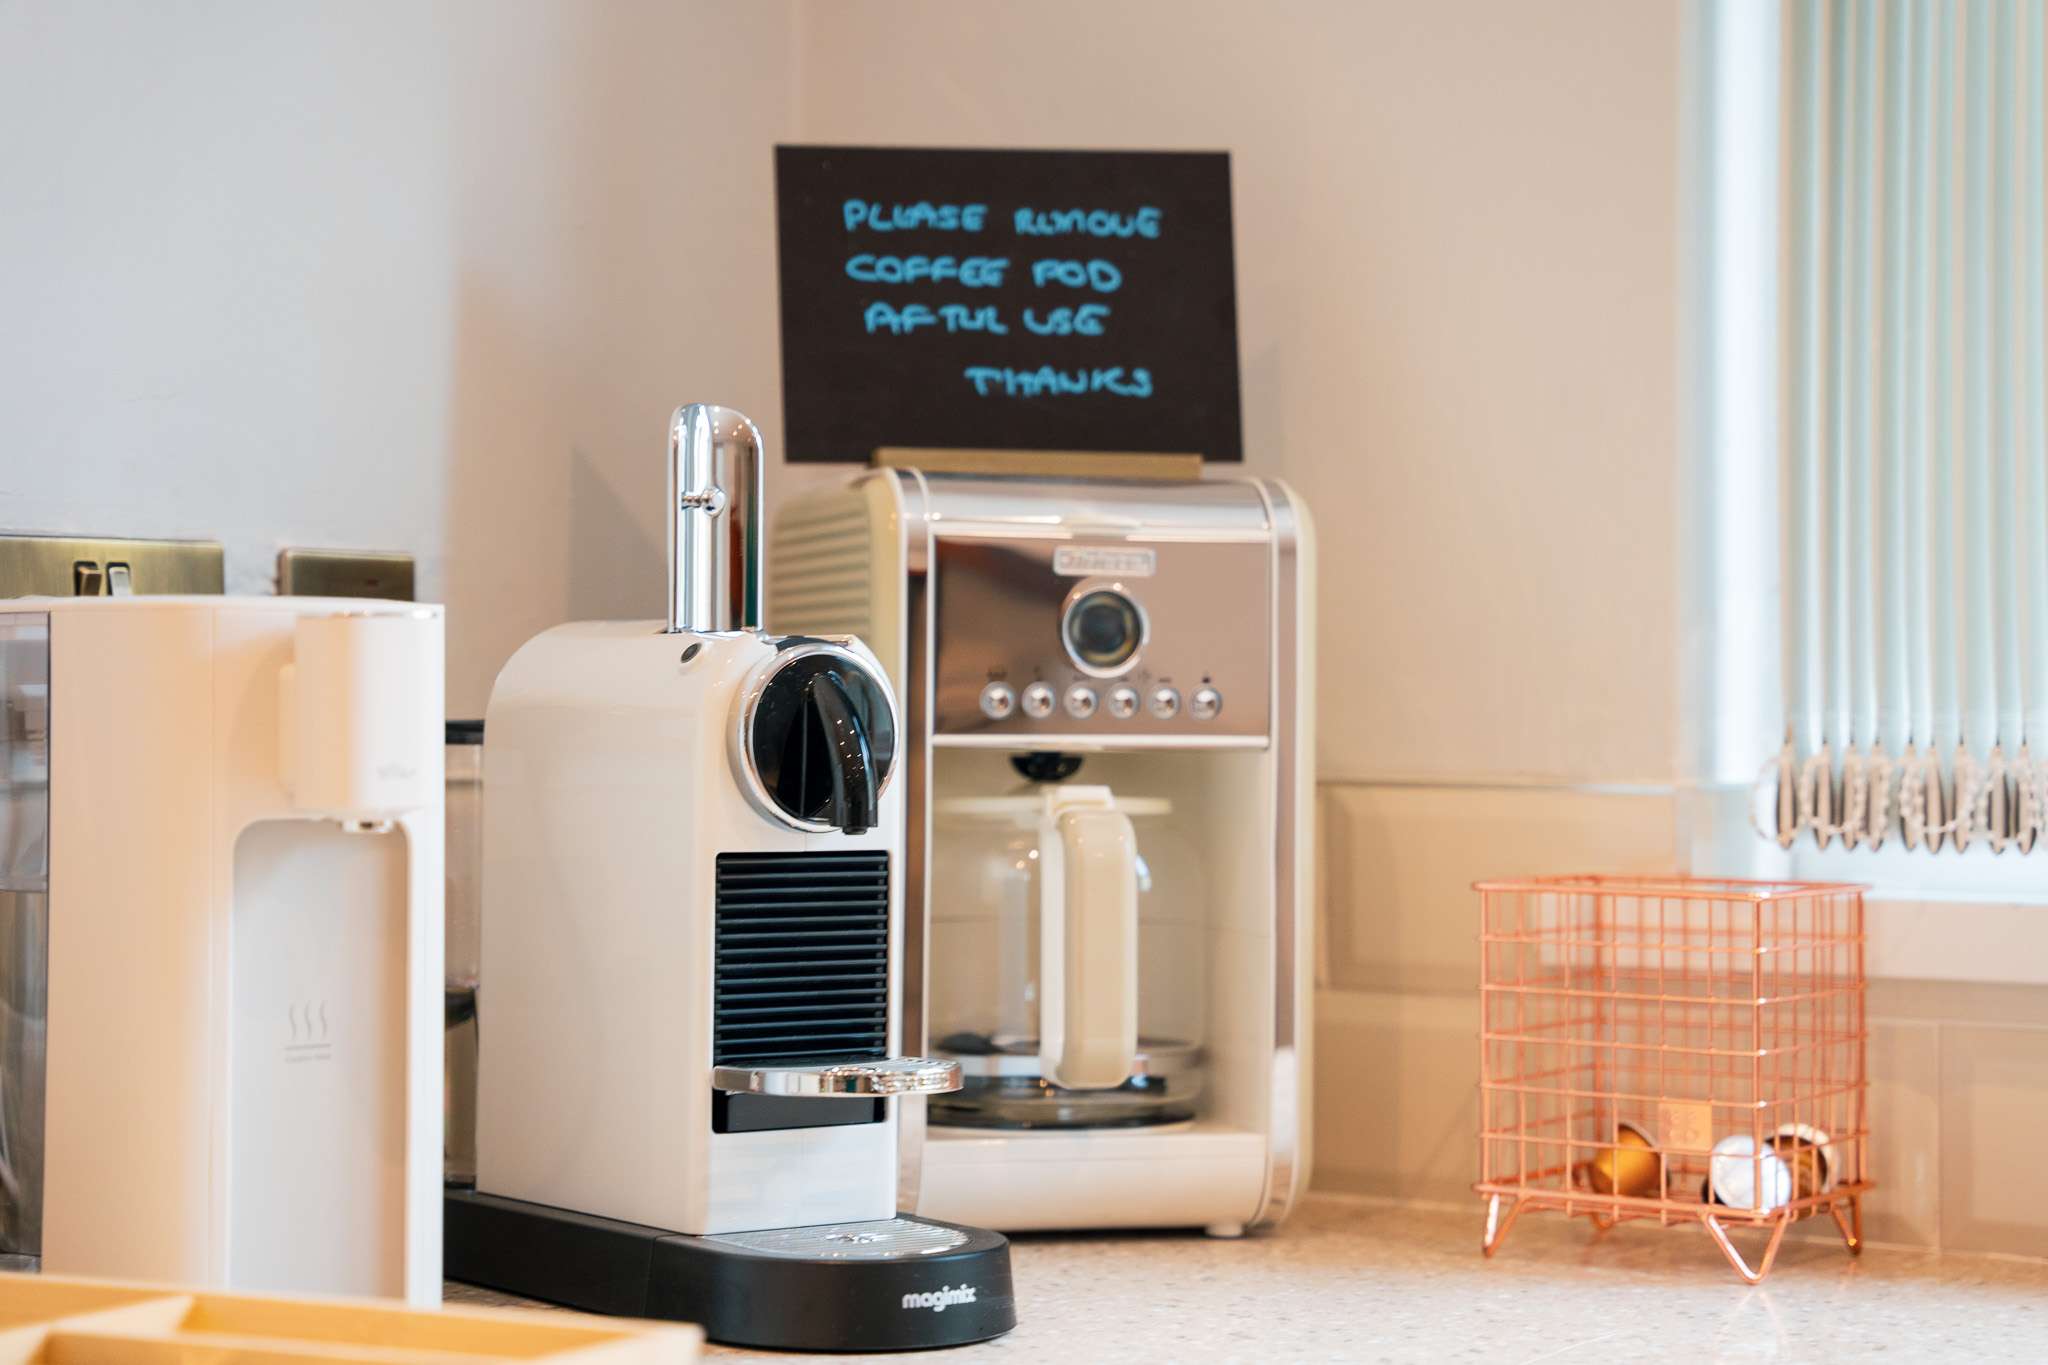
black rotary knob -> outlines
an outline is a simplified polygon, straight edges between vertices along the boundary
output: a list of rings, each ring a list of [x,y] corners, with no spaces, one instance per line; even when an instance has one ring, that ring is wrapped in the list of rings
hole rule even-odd
[[[889,690],[864,662],[851,652],[832,645],[797,645],[784,650],[752,695],[743,727],[756,794],[792,825],[814,831],[836,829],[849,834],[863,834],[877,823],[880,793],[893,763],[896,744],[895,720]]]

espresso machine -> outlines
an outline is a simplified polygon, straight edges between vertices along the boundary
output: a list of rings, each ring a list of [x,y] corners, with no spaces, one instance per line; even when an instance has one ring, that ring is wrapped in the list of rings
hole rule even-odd
[[[439,1021],[442,966],[442,609],[405,602],[277,597],[133,596],[0,602],[0,1224],[0,1242],[14,1267],[245,1290],[396,1296],[438,1305],[441,1294]]]
[[[907,828],[905,950],[904,1045],[959,1064],[964,1086],[905,1109],[901,1177],[904,1209],[1005,1230],[1191,1225],[1225,1237],[1282,1220],[1306,1181],[1309,1163],[1312,959],[1313,545],[1307,511],[1283,484],[1245,477],[1153,482],[930,474],[897,467],[807,495],[786,507],[769,567],[769,619],[777,629],[857,634],[871,645],[902,699]]]
[[[768,635],[761,630],[762,447],[754,424],[728,408],[678,408],[670,425],[668,620],[562,625],[527,642],[497,677],[483,727],[491,782],[484,808],[476,1189],[446,1195],[449,1276],[587,1310],[698,1321],[715,1341],[791,1349],[907,1349],[985,1340],[1015,1325],[1006,1240],[994,1232],[897,1214],[899,1119],[907,1101],[959,1087],[957,1062],[902,1055],[904,966],[900,712],[888,676],[861,642],[847,635]]]

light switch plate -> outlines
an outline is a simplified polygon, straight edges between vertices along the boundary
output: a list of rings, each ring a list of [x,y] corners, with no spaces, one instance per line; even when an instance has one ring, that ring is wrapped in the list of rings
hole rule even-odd
[[[184,594],[219,595],[224,591],[224,553],[218,542],[70,536],[0,534],[0,597],[103,595],[151,595]]]
[[[401,553],[287,548],[278,555],[278,594],[293,596],[350,597],[412,601],[415,596],[415,567],[412,555]]]

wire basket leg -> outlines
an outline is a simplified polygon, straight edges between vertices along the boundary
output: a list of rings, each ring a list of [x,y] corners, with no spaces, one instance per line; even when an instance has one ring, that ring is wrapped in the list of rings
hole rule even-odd
[[[1852,1196],[1847,1200],[1848,1212],[1845,1217],[1842,1201],[1830,1206],[1830,1211],[1847,1248],[1852,1255],[1860,1255],[1862,1248],[1860,1196]]]
[[[1485,1231],[1482,1242],[1482,1250],[1485,1256],[1492,1257],[1504,1241],[1523,1208],[1524,1201],[1518,1197],[1510,1203],[1505,1219],[1501,1217],[1502,1196],[1494,1193],[1489,1200]]]
[[[1782,1218],[1774,1224],[1758,1266],[1753,1270],[1732,1243],[1719,1219],[1709,1216],[1702,1221],[1729,1263],[1746,1282],[1753,1285],[1759,1283],[1770,1271],[1790,1220]]]

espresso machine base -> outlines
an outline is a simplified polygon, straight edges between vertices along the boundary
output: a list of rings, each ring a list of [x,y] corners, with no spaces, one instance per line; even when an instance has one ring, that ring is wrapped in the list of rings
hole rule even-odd
[[[444,1245],[448,1278],[590,1312],[699,1323],[713,1341],[739,1346],[803,1351],[874,1351],[960,1346],[1002,1335],[1016,1325],[1008,1241],[998,1233],[910,1217],[697,1237],[469,1191],[449,1190],[445,1196]]]

